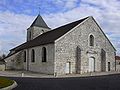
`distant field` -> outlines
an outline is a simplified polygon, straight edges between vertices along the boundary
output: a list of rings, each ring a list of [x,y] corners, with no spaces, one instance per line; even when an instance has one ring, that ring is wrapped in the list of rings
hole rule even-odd
[[[0,77],[0,89],[11,85],[15,82],[14,81],[4,77]]]

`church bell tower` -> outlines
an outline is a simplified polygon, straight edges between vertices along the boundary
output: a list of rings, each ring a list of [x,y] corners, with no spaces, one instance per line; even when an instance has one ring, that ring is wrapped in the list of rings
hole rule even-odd
[[[40,13],[36,18],[31,25],[27,30],[27,41],[29,41],[37,37],[42,34],[51,30],[47,25],[43,19],[40,15]]]

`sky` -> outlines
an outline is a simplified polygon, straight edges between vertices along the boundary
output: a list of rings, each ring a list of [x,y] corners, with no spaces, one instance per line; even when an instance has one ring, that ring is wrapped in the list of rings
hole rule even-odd
[[[9,50],[21,44],[26,41],[26,30],[31,24],[38,14],[40,13],[48,25],[49,27],[54,28],[68,23],[71,22],[78,20],[87,16],[93,16],[100,26],[112,43],[113,44],[117,51],[117,55],[120,55],[120,0],[0,0],[0,54],[6,53],[5,54],[9,53]]]

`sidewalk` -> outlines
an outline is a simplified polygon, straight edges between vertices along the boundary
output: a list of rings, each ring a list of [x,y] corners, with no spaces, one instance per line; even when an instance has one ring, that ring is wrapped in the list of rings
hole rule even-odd
[[[120,72],[114,71],[110,72],[96,72],[88,73],[78,74],[74,74],[62,75],[58,77],[85,77],[92,76],[96,76],[109,75],[116,74],[120,74]]]
[[[32,77],[36,78],[34,77],[46,78],[50,78],[51,76],[51,78],[55,76],[51,75],[50,75],[38,73],[34,72],[26,71],[0,71],[0,76],[14,77]]]
[[[36,78],[34,77],[39,78],[57,78],[53,75],[50,75],[33,72],[27,71],[0,71],[0,76],[13,77],[29,77],[33,78],[31,77]],[[95,72],[91,73],[77,74],[72,74],[64,75],[56,76],[60,78],[69,77],[80,77],[93,76],[98,76],[105,75],[116,74],[120,74],[120,72],[114,72],[116,71],[112,72]]]

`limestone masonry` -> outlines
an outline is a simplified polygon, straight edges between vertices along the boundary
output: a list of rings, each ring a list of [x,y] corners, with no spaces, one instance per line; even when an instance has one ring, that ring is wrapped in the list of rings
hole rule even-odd
[[[98,24],[96,23],[95,19],[91,16],[82,19],[68,24],[57,28],[52,30],[50,29],[40,15],[38,15],[34,22],[32,24],[27,30],[27,41],[24,43],[10,50],[10,52],[6,58],[5,57],[6,64],[6,68],[9,69],[29,70],[30,71],[48,74],[59,75],[70,74],[75,73],[79,74],[93,72],[101,72],[114,71],[115,69],[115,57],[116,51],[115,49]]]

